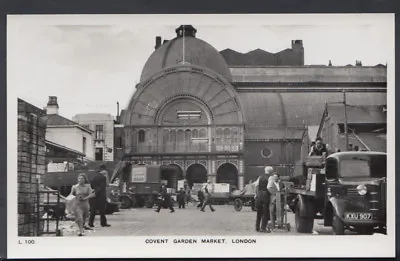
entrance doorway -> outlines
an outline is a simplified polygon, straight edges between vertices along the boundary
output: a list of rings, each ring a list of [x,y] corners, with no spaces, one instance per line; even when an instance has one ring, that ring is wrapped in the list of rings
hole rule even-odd
[[[238,172],[237,167],[230,163],[224,163],[218,168],[217,173],[217,183],[229,183],[232,189],[238,189]]]
[[[183,176],[183,172],[179,165],[171,164],[169,165],[163,165],[161,168],[161,180],[166,180],[167,182],[167,187],[177,189],[178,183],[177,185],[178,180],[180,180],[184,178]]]
[[[203,165],[199,164],[196,163],[189,166],[186,172],[186,179],[190,188],[192,188],[192,187],[194,183],[203,183],[207,182],[207,170]]]
[[[103,159],[103,148],[96,148],[95,151],[95,160],[98,161],[102,161]]]

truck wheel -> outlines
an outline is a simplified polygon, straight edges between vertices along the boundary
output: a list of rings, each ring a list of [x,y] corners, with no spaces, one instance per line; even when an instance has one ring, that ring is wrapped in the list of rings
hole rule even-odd
[[[312,233],[313,226],[314,222],[314,219],[309,217],[301,217],[300,215],[300,211],[299,207],[297,207],[295,213],[295,223],[296,229],[298,233]]]
[[[336,215],[338,214],[334,214],[333,220],[332,222],[332,226],[333,234],[336,235],[344,235],[344,224],[341,219]]]
[[[130,197],[125,195],[126,196],[121,196],[119,200],[120,200],[121,204],[121,208],[123,209],[127,209],[131,207],[132,207],[133,204],[131,203],[133,203]]]
[[[241,211],[243,206],[243,203],[241,199],[235,199],[234,202],[234,209],[237,211]]]

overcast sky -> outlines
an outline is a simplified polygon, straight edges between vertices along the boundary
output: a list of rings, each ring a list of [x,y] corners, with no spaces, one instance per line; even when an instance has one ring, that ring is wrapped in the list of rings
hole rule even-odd
[[[298,39],[303,40],[306,64],[327,64],[330,59],[334,65],[354,64],[356,60],[361,60],[364,65],[386,64],[391,58],[393,51],[388,43],[393,39],[393,30],[389,29],[391,18],[380,16],[376,19],[366,16],[341,17],[337,16],[322,16],[306,19],[290,16],[244,16],[239,19],[213,16],[213,19],[199,15],[190,17],[176,16],[159,17],[149,16],[115,16],[106,16],[53,17],[14,16],[8,19],[8,40],[7,44],[8,88],[12,88],[17,96],[41,108],[45,106],[50,95],[57,96],[60,107],[60,114],[69,118],[78,113],[91,113],[96,112],[116,114],[116,102],[119,101],[122,110],[127,105],[134,91],[135,84],[139,82],[141,71],[147,59],[154,50],[155,37],[159,35],[164,39],[171,39],[175,37],[175,28],[182,24],[191,24],[198,30],[196,36],[204,40],[220,51],[227,48],[242,52],[246,52],[259,48],[271,52],[278,52],[291,46],[291,40]]]

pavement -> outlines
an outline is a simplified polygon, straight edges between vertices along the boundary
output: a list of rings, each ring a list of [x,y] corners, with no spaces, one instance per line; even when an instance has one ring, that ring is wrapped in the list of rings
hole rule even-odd
[[[159,235],[166,236],[185,235],[183,236],[200,235],[224,235],[229,236],[240,235],[260,235],[254,230],[256,213],[248,207],[244,207],[240,212],[235,211],[232,205],[215,205],[216,212],[211,212],[209,208],[204,209],[207,212],[201,212],[194,205],[190,205],[183,209],[175,208],[175,213],[170,213],[168,209],[161,209],[160,213],[155,212],[154,209],[141,208],[129,209],[124,209],[111,215],[107,215],[108,222],[112,227],[101,227],[99,223],[99,217],[96,215],[95,228],[92,230],[85,231],[85,236],[155,236]],[[60,228],[64,236],[77,236],[77,225],[72,221],[60,221]],[[288,215],[288,222],[291,226],[290,232],[283,230],[277,230],[267,235],[306,235],[295,232],[294,214],[289,212]],[[314,233],[309,235],[332,235],[332,228],[323,226],[323,220],[315,220],[314,225]]]

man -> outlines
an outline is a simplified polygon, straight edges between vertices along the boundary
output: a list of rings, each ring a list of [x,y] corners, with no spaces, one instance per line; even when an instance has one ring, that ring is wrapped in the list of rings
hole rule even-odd
[[[200,210],[203,212],[205,212],[204,208],[208,205],[209,205],[211,211],[213,212],[216,210],[212,207],[211,202],[211,191],[210,193],[211,187],[211,182],[212,181],[208,180],[206,185],[204,187],[204,202]]]
[[[183,189],[182,187],[181,187],[178,193],[178,205],[180,209],[183,208],[184,210],[185,206],[185,201],[186,193]]]
[[[270,194],[270,201],[269,210],[270,214],[271,226],[273,229],[275,226],[275,222],[277,210],[277,202],[279,198],[277,198],[277,193],[279,192],[283,192],[284,188],[283,184],[280,180],[278,173],[274,173],[271,180],[269,182],[267,187]],[[285,206],[284,195],[280,193],[280,201],[279,199],[280,207],[280,211],[279,215],[280,219],[280,224],[283,224],[284,206]]]
[[[172,203],[171,196],[168,194],[166,185],[163,184],[160,190],[160,195],[161,193],[162,200],[159,205],[157,210],[154,211],[159,213],[163,205],[167,206],[170,210],[170,214],[171,213],[175,212],[173,208]]]
[[[327,149],[325,144],[323,143],[321,138],[319,137],[317,137],[316,140],[315,145],[311,147],[311,149],[309,155],[310,156],[323,156],[323,153],[327,153]]]
[[[120,181],[120,192],[125,192],[124,189],[124,185],[128,183],[129,181],[130,174],[131,172],[131,168],[132,166],[130,162],[126,162],[123,168],[122,169],[122,179]]]
[[[94,219],[98,211],[100,215],[100,222],[102,227],[110,227],[107,221],[105,214],[106,207],[107,201],[107,187],[108,185],[107,180],[108,174],[106,170],[105,165],[101,165],[100,170],[92,180],[91,185],[92,189],[94,189],[95,193],[95,197],[89,200],[90,204],[90,208],[89,227],[94,227]]]
[[[199,190],[197,195],[198,195],[199,204],[197,206],[198,210],[201,206],[202,208],[202,206],[204,202],[204,194],[202,190],[201,189]]]
[[[256,231],[259,232],[265,232],[269,233],[271,231],[267,228],[267,224],[269,216],[269,208],[270,196],[267,188],[268,184],[268,179],[271,174],[272,174],[273,170],[274,169],[270,166],[266,166],[264,170],[265,174],[265,175],[260,176],[258,180],[256,182],[256,197],[255,195],[256,201],[257,210],[256,225]],[[260,225],[261,222],[261,227]]]

